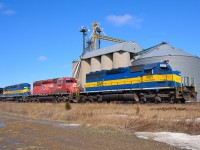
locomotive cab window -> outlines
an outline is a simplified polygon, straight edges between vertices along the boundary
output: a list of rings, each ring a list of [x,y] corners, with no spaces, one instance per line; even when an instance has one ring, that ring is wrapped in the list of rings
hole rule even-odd
[[[72,80],[66,80],[66,83],[74,83],[74,81]]]
[[[23,86],[22,85],[18,85],[17,88],[23,88]]]
[[[14,86],[10,86],[10,89],[17,88],[17,85],[12,85]]]
[[[58,80],[57,83],[58,86],[60,86],[64,83],[63,82],[62,80]]]
[[[153,69],[146,69],[148,70],[144,70],[145,75],[152,75],[153,73]]]
[[[117,69],[107,70],[106,73],[108,75],[116,74],[120,74],[126,72],[127,69],[123,68],[119,68]]]
[[[54,78],[56,79],[53,79],[53,83],[57,83],[58,78]]]
[[[165,73],[169,71],[169,69],[167,65],[165,64],[160,64],[160,67],[158,69],[158,73]]]
[[[33,83],[34,88],[36,86],[41,86],[42,85],[41,82],[37,81]]]
[[[99,73],[97,74],[87,74],[86,76],[86,80],[91,79],[103,78],[104,76],[104,74],[103,73]]]
[[[166,67],[167,68],[164,68],[160,67],[159,69],[159,73],[164,73],[168,71],[170,69]]]

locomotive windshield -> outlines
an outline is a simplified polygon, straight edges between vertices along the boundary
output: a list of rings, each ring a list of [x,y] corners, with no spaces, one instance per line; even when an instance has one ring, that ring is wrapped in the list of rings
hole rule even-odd
[[[72,80],[66,80],[66,83],[74,83],[74,81]]]
[[[100,72],[101,73],[88,74],[87,73],[86,78],[87,80],[90,79],[103,78],[104,77],[104,73]]]
[[[171,67],[170,69],[169,66],[166,64],[160,64],[158,68],[158,73],[162,74],[163,73],[169,73],[171,71]]]
[[[153,69],[148,69],[144,71],[145,75],[152,75],[153,73]]]
[[[161,72],[165,72],[169,70],[169,68],[165,67],[167,68],[160,67],[162,68],[159,68],[160,73]]]

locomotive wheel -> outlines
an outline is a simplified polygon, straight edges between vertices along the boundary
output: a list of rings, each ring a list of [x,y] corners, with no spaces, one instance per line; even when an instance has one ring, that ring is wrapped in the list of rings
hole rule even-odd
[[[154,98],[156,103],[161,103],[162,99],[161,101],[161,97],[157,96]]]
[[[183,99],[186,101],[190,101],[191,99],[190,100],[190,95],[188,94],[183,94]]]
[[[170,98],[170,102],[173,103],[178,103],[179,101],[173,96]]]
[[[184,99],[180,99],[181,104],[182,103],[185,103],[185,99],[183,98]]]
[[[22,100],[23,102],[27,102],[27,98],[24,96],[23,95]]]
[[[36,97],[35,102],[41,103],[40,102],[40,101],[38,97]]]
[[[31,99],[33,100],[32,101],[33,103],[38,102],[39,103],[40,102],[38,98],[36,97]]]
[[[56,96],[52,98],[54,99],[53,100],[55,103],[59,103],[59,100],[57,96]]]
[[[139,102],[139,99],[136,93],[134,93],[133,96],[135,101],[138,102]]]
[[[22,102],[23,100],[20,96],[18,99],[17,97],[17,102]]]
[[[101,96],[100,97],[99,95],[97,99],[98,103],[102,103],[103,101]]]
[[[26,98],[26,102],[30,102],[30,98]]]
[[[89,102],[93,103],[94,101],[93,97],[88,97],[88,102]]]
[[[85,103],[87,99],[87,98],[88,97],[84,96],[80,99],[80,103]]]
[[[69,101],[69,97],[65,96],[63,96],[62,99],[63,102],[65,102]]]
[[[142,103],[146,103],[147,102],[145,97],[141,97],[140,100]]]
[[[59,102],[64,102],[64,98],[62,97],[58,97],[57,100]]]

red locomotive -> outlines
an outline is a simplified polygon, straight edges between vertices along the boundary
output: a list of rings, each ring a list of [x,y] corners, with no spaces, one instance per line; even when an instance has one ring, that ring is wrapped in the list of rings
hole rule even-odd
[[[45,80],[35,81],[33,84],[33,95],[37,95],[50,94],[56,94],[73,93],[77,93],[79,89],[76,79],[68,77],[65,77],[61,78],[57,78]]]

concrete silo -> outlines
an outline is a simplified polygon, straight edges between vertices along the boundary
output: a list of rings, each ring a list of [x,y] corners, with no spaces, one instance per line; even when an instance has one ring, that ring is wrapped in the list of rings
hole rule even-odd
[[[90,64],[91,60],[90,59],[86,59],[81,61],[80,77],[80,81],[81,85],[85,86],[86,80],[86,74],[90,72],[91,66],[91,62]]]
[[[114,52],[113,55],[113,68],[125,67],[130,66],[130,59],[131,61],[130,57],[130,53],[128,52],[118,51],[120,52]]]
[[[90,72],[100,71],[101,69],[101,57],[94,57],[92,58],[91,59],[91,65]]]
[[[101,70],[109,70],[113,68],[113,63],[112,65],[113,61],[113,55],[111,54],[104,54],[106,55],[102,55],[101,58]]]
[[[200,70],[200,58],[196,56],[194,56],[180,49],[175,48],[166,43],[162,43],[162,44],[156,46],[152,48],[151,48],[144,53],[138,57],[138,59],[132,62],[132,65],[146,64],[158,62],[165,60],[169,60],[169,63],[174,70],[178,70],[182,72],[182,77],[192,77],[195,79],[196,83],[196,90],[198,93],[197,98],[200,102],[200,76],[199,78]]]
[[[113,45],[108,47],[87,52],[83,55],[81,59],[80,72],[80,82],[83,87],[85,86],[86,80],[86,74],[90,72],[93,72],[103,70],[108,70],[113,68],[126,67],[130,66],[131,62],[131,55],[132,55],[139,52],[143,50],[137,43],[130,41],[132,42],[125,42]]]

